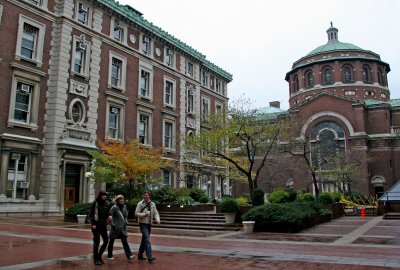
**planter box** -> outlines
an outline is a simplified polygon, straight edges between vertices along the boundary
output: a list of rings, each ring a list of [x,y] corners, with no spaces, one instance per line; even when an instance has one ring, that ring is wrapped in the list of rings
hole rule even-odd
[[[86,223],[87,215],[77,215],[77,220],[79,224],[84,224]]]
[[[242,221],[243,226],[245,234],[246,233],[253,233],[254,229],[255,221]]]

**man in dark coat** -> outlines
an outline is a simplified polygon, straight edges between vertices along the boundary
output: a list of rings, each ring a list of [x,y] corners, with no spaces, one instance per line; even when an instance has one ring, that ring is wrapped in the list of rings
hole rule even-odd
[[[102,255],[106,249],[108,244],[107,221],[111,221],[111,216],[109,216],[109,205],[107,201],[107,193],[103,191],[100,191],[96,199],[93,203],[91,207],[89,216],[91,221],[91,228],[93,236],[93,257],[95,265],[100,265],[104,263],[102,259]],[[103,243],[99,250],[100,242],[100,236],[102,237]]]

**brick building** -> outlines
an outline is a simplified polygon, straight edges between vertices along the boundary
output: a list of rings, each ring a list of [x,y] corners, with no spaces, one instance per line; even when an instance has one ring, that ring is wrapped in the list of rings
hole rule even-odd
[[[294,118],[298,119],[303,123],[297,134],[299,138],[306,139],[312,162],[321,171],[330,169],[323,167],[327,159],[334,154],[342,153],[348,158],[364,160],[356,179],[351,183],[342,183],[342,190],[357,190],[373,195],[385,191],[393,185],[400,177],[400,99],[390,99],[390,93],[387,80],[387,73],[391,71],[389,64],[383,61],[377,53],[361,48],[349,43],[340,42],[338,38],[338,29],[332,26],[327,30],[328,38],[327,43],[313,50],[305,56],[294,62],[292,68],[286,75],[285,80],[289,83],[290,103],[289,114]],[[306,189],[312,192],[312,184],[310,171],[305,168],[304,163],[287,155],[290,166],[278,175],[275,186],[293,186],[299,189]],[[321,177],[319,181],[319,187],[321,191],[336,191],[337,187],[328,180]],[[268,173],[265,169],[265,176],[268,177]]]
[[[122,5],[112,0],[0,0],[0,87],[0,215],[15,213],[50,214],[61,213],[64,209],[77,202],[87,202],[94,199],[96,185],[89,173],[92,162],[86,151],[96,149],[96,139],[119,141],[136,138],[145,145],[163,147],[168,151],[165,157],[173,160],[180,164],[178,172],[166,167],[161,173],[165,183],[175,187],[186,186],[187,170],[183,161],[182,138],[203,128],[202,119],[211,113],[227,108],[227,85],[232,79],[232,75],[207,60],[205,56],[146,20],[140,12],[127,5]],[[205,188],[211,197],[218,189],[214,179],[205,179]]]

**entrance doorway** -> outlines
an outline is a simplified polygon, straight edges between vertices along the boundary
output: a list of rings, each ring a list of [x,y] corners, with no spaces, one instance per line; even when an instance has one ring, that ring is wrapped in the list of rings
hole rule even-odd
[[[80,198],[79,193],[80,195],[80,186],[82,171],[82,165],[76,164],[68,164],[67,162],[65,172],[65,184],[64,205],[64,210],[65,210],[71,207],[76,203],[79,203]]]

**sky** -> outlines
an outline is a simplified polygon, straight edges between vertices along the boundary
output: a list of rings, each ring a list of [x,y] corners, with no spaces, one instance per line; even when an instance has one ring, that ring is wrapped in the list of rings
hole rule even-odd
[[[120,4],[128,4],[142,13],[144,18],[203,54],[210,61],[233,75],[233,81],[228,84],[228,96],[232,101],[244,95],[252,101],[252,106],[256,108],[267,107],[271,101],[280,101],[282,109],[288,109],[289,89],[284,75],[290,71],[293,63],[317,47],[327,43],[326,31],[330,26],[330,21],[339,31],[339,41],[350,43],[362,48],[379,54],[382,61],[390,64],[391,72],[387,75],[392,99],[400,98],[400,0],[338,0],[332,1],[310,0],[281,0],[277,1],[255,0],[240,1],[236,0],[203,0],[199,1],[177,0],[119,0]]]

